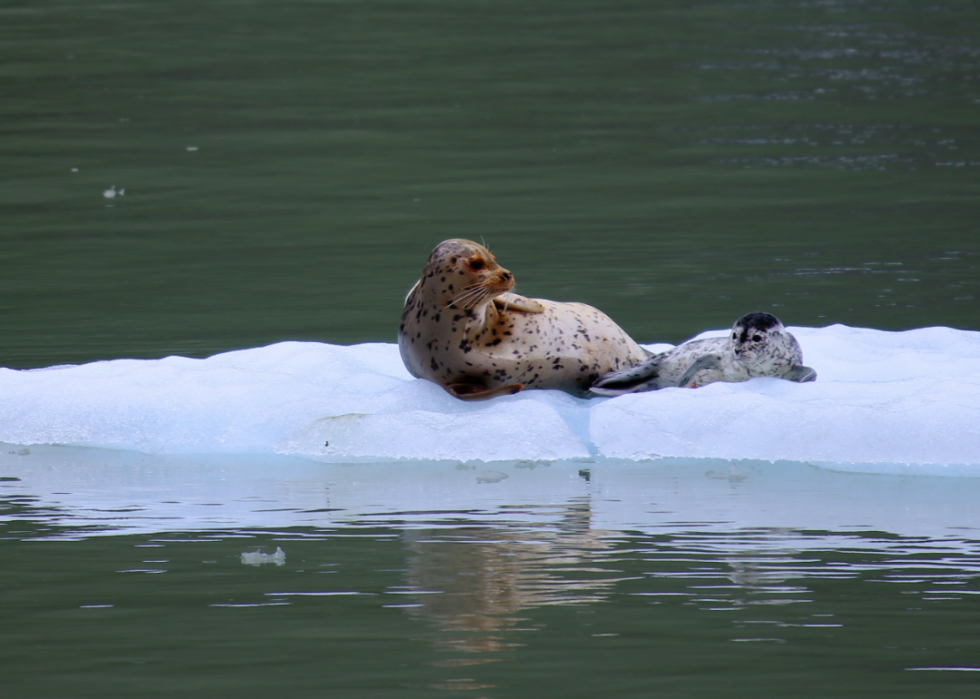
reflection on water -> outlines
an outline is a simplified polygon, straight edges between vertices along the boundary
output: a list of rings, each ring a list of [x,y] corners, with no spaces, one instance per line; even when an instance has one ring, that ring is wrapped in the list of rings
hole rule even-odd
[[[979,686],[980,560],[977,479],[877,477],[809,470],[792,464],[722,468],[716,463],[566,465],[512,470],[506,480],[445,483],[452,466],[401,465],[403,503],[376,487],[395,480],[388,467],[332,466],[276,461],[230,473],[213,460],[199,460],[196,472],[175,463],[133,470],[125,489],[116,488],[117,470],[99,472],[87,450],[63,451],[61,459],[25,468],[22,456],[7,455],[0,484],[0,615],[4,620],[0,649],[6,684],[17,697],[146,695],[214,696],[215,688],[241,696],[349,694],[428,696],[433,690],[463,692],[468,696],[571,696],[680,694],[703,696],[824,696],[833,685],[895,696],[970,696]],[[174,498],[166,469],[189,496],[167,517],[155,517],[153,501]],[[60,488],[30,475],[39,468],[59,473]],[[195,508],[219,509],[225,526],[200,518]],[[313,507],[312,493],[325,490],[328,507]],[[72,471],[72,453],[87,468]]]
[[[440,645],[457,651],[493,653],[513,646],[500,635],[525,620],[512,616],[519,611],[543,606],[600,602],[608,597],[619,578],[611,577],[615,571],[601,566],[608,561],[599,554],[611,548],[604,538],[611,533],[591,530],[588,501],[569,504],[557,522],[530,529],[464,529],[413,530],[405,535],[411,554],[408,563],[408,585],[400,591],[416,599],[409,612],[435,624],[451,636],[439,641]],[[454,631],[466,634],[453,637]]]

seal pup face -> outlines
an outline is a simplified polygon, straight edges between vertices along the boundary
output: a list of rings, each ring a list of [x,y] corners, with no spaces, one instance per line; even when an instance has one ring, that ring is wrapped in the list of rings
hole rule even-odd
[[[472,241],[461,239],[446,240],[435,248],[425,268],[420,284],[426,287],[427,292],[437,298],[441,307],[465,310],[480,308],[496,297],[513,289],[515,283],[512,273],[498,264],[493,255],[483,246]]]
[[[728,342],[734,361],[749,367],[761,367],[770,363],[777,358],[781,358],[790,352],[788,335],[779,319],[769,313],[753,312],[740,317],[734,325]]]

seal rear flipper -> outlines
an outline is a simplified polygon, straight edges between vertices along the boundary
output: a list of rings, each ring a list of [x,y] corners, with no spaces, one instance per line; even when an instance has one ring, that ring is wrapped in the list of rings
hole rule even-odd
[[[631,393],[658,390],[660,386],[660,372],[661,358],[658,354],[632,367],[608,373],[598,379],[589,390],[596,395],[607,396],[616,396]]]
[[[627,386],[615,387],[602,387],[596,386],[590,387],[589,391],[595,395],[612,397],[634,393],[658,390],[660,388],[657,378],[650,381]]]
[[[809,367],[801,365],[794,365],[782,378],[788,380],[802,383],[805,382],[811,382],[816,380],[817,374],[815,370]]]
[[[515,394],[524,388],[523,384],[518,383],[489,389],[485,386],[481,384],[475,384],[456,383],[449,384],[444,387],[450,394],[459,399],[469,401],[490,399],[495,397]]]
[[[528,298],[509,292],[497,296],[493,300],[495,306],[503,310],[513,310],[528,313],[544,313],[545,307],[536,300]]]

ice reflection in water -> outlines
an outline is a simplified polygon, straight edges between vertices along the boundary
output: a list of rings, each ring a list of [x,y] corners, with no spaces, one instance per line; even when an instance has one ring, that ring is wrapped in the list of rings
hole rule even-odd
[[[758,528],[699,531],[696,523],[665,526],[655,535],[591,529],[591,504],[587,497],[569,505],[555,525],[431,528],[404,533],[408,556],[406,584],[393,592],[407,595],[413,602],[401,605],[409,615],[441,631],[432,643],[441,651],[491,656],[476,660],[461,657],[442,661],[441,666],[454,667],[516,657],[512,653],[541,639],[525,632],[543,630],[534,623],[534,610],[552,606],[620,604],[629,596],[674,615],[683,607],[716,615],[728,641],[735,643],[807,644],[828,634],[845,634],[863,611],[852,602],[836,607],[831,597],[860,585],[860,598],[870,594],[891,600],[887,613],[902,616],[921,611],[929,603],[970,601],[980,594],[980,542],[975,538],[902,537],[875,531],[803,531],[790,528]],[[627,630],[608,625],[590,637],[619,637]]]
[[[462,528],[409,531],[405,536],[409,552],[406,590],[417,600],[417,604],[409,607],[409,613],[431,622],[452,636],[438,641],[440,646],[466,652],[495,652],[516,646],[502,638],[501,632],[532,630],[518,627],[522,619],[512,615],[523,610],[554,605],[597,603],[607,600],[623,575],[607,565],[615,562],[607,556],[613,545],[610,533],[591,529],[589,502],[585,500],[569,504],[557,524],[530,528]],[[437,597],[426,594],[434,591],[441,593]]]
[[[382,510],[375,484],[347,467],[344,487],[304,469],[271,488],[266,477],[250,485],[246,468],[232,485],[212,491],[207,503],[246,498],[257,510],[238,510],[239,528],[194,530],[199,521],[189,508],[185,520],[152,520],[181,534],[146,530],[147,518],[131,533],[100,532],[92,517],[116,527],[124,506],[105,493],[78,502],[86,526],[71,530],[72,513],[9,490],[0,522],[0,540],[9,574],[0,581],[0,599],[12,600],[10,628],[18,628],[18,647],[31,648],[60,637],[60,647],[31,663],[50,696],[59,693],[59,666],[70,659],[99,667],[98,654],[164,658],[163,666],[233,667],[245,691],[267,681],[268,657],[300,658],[304,672],[275,677],[278,688],[317,686],[339,691],[369,676],[386,686],[473,692],[544,681],[560,696],[597,695],[643,667],[642,690],[650,694],[675,675],[689,678],[710,694],[732,680],[755,683],[786,659],[797,673],[779,696],[803,679],[869,680],[881,689],[913,670],[925,697],[937,677],[975,677],[977,602],[980,597],[980,538],[973,506],[980,484],[970,479],[898,479],[803,471],[780,486],[746,467],[706,470],[693,462],[661,472],[654,464],[609,471],[551,467],[522,475],[547,478],[531,491],[510,490],[523,476],[451,490],[458,505]],[[72,634],[87,633],[69,615],[99,613],[101,645],[90,648]],[[133,677],[176,691],[175,677],[145,665]],[[359,660],[350,671],[313,672],[334,658],[349,657],[354,647]],[[308,508],[324,481],[333,483],[332,507]],[[445,503],[449,498],[430,490],[415,496]],[[560,677],[544,677],[557,662],[564,668]],[[829,527],[808,528],[811,515]],[[433,490],[439,481],[418,479]]]

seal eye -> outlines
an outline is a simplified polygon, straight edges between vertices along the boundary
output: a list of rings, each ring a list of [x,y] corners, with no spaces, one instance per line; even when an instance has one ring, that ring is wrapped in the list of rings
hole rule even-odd
[[[477,271],[482,270],[485,266],[485,262],[481,259],[477,258],[469,262],[469,266],[472,270]]]
[[[755,342],[759,342],[763,339],[761,335],[759,334],[754,334],[751,339]]]

